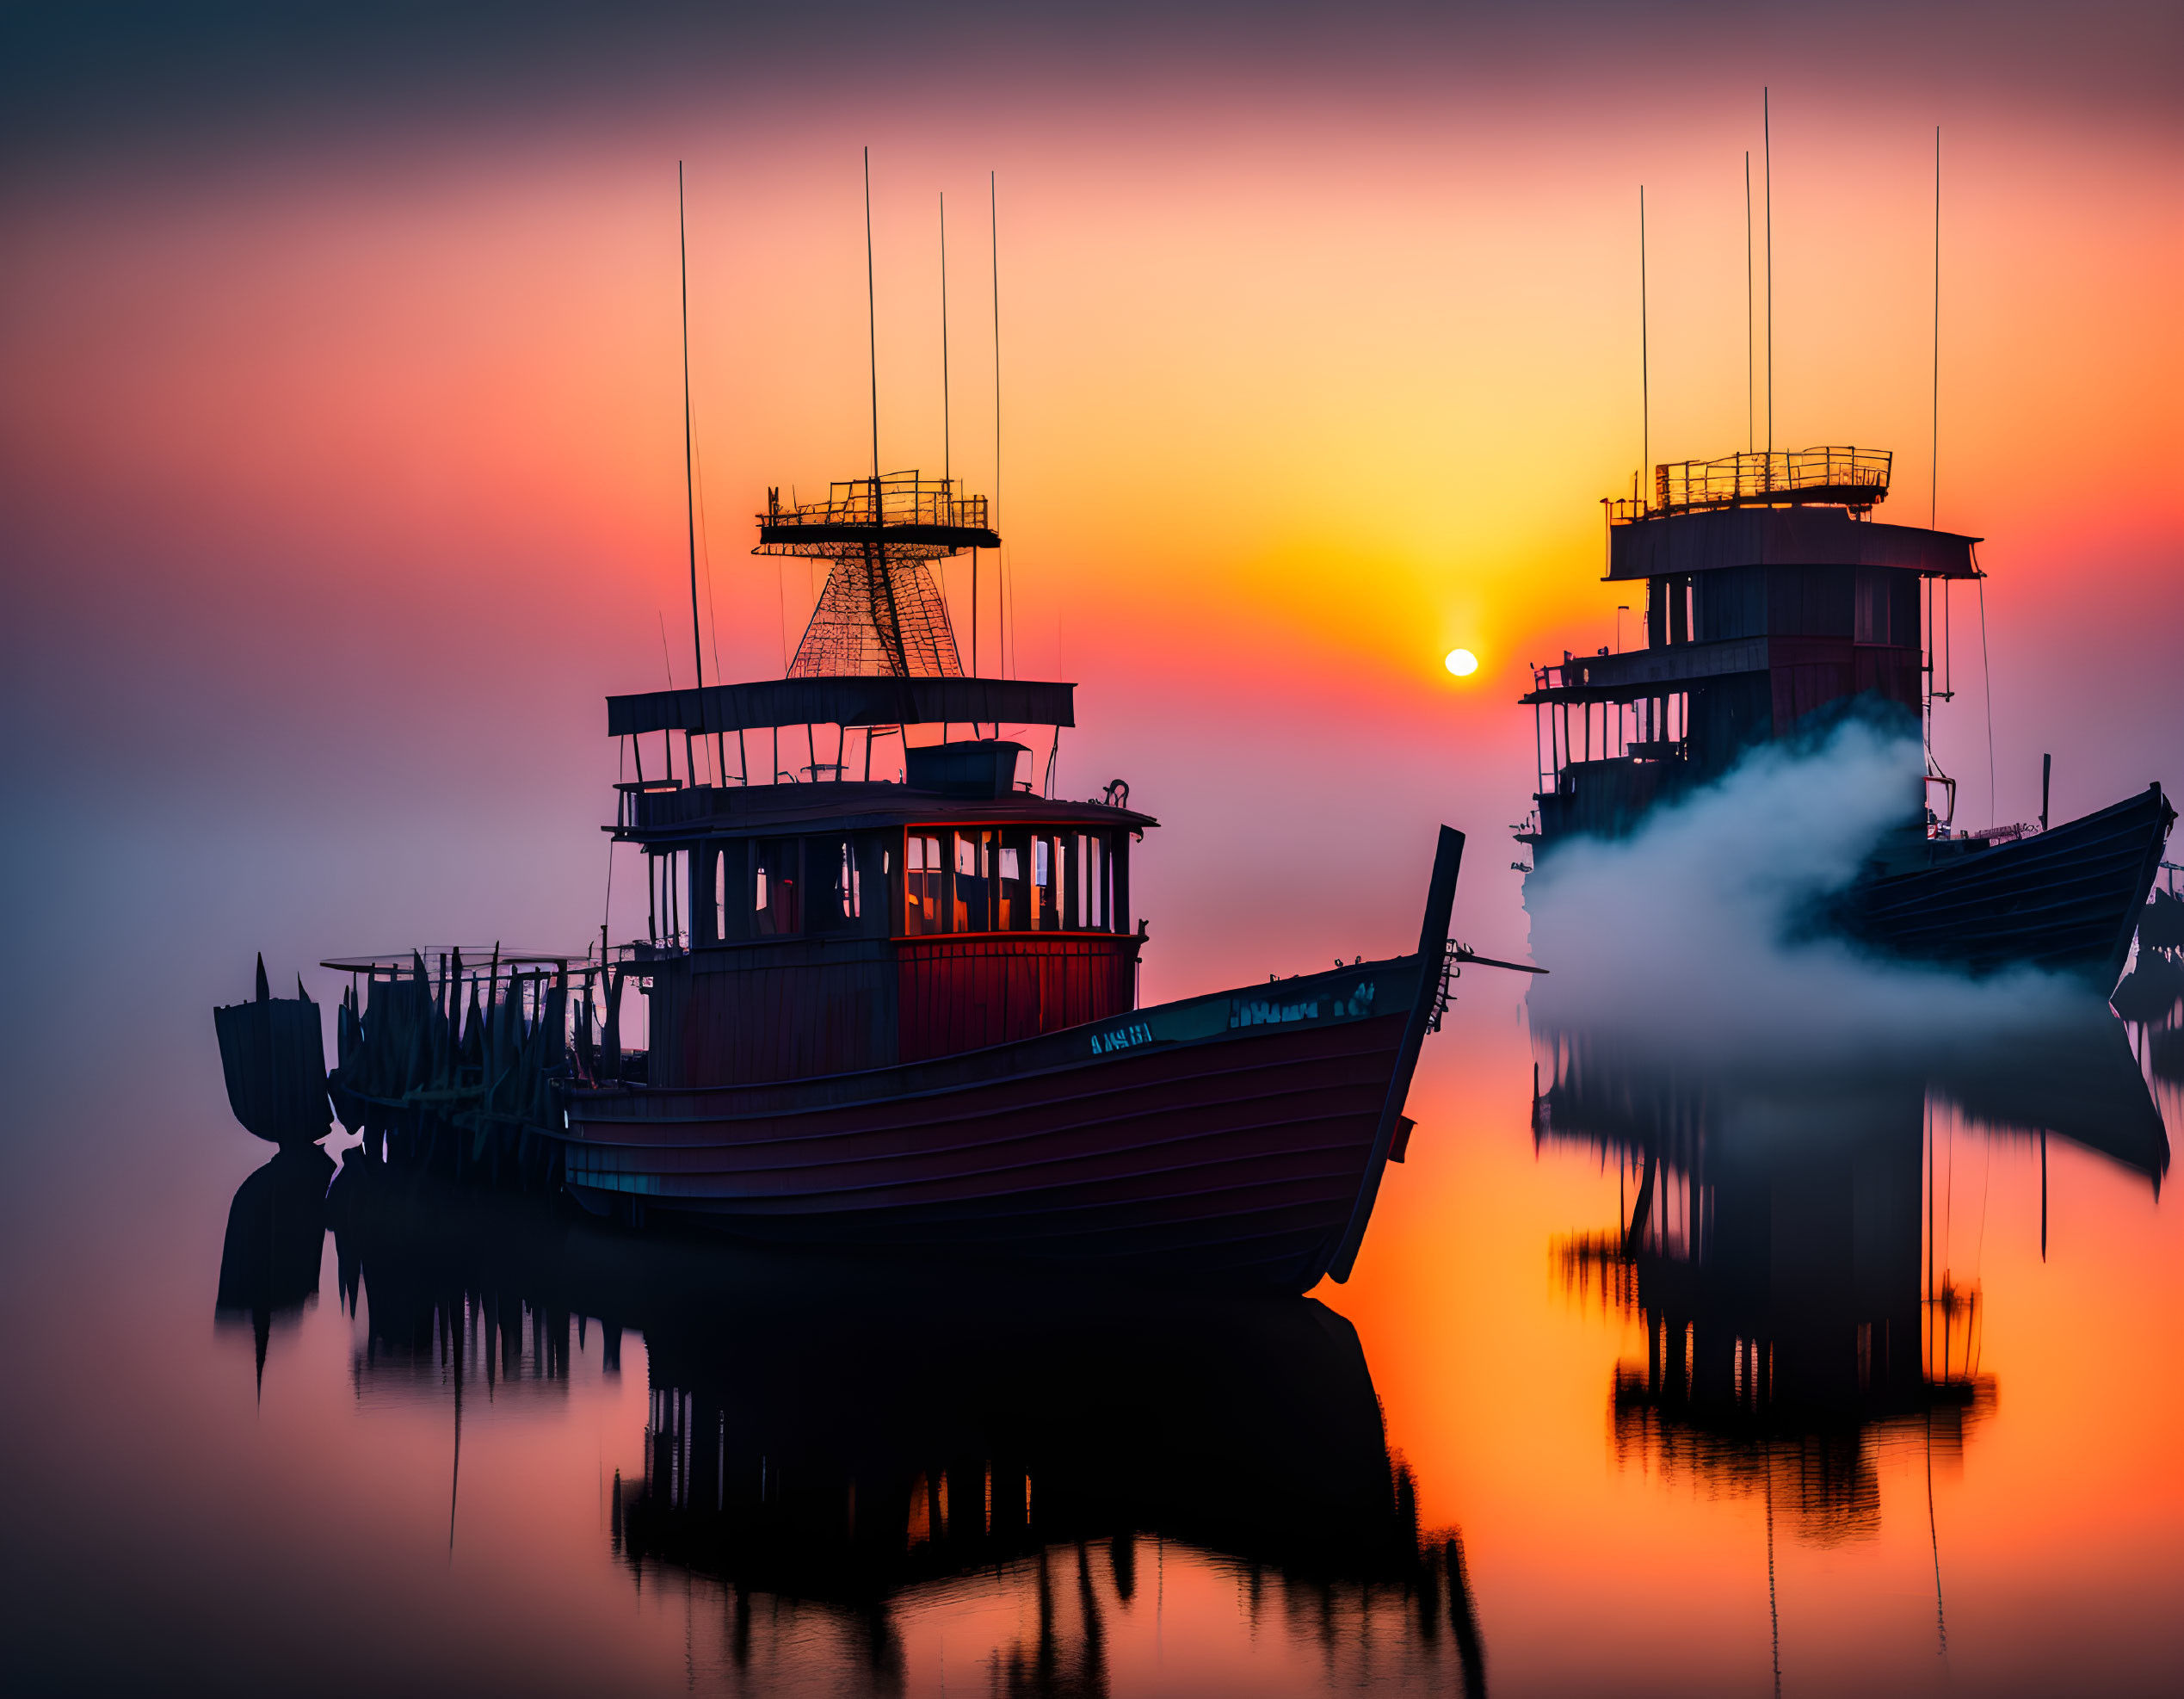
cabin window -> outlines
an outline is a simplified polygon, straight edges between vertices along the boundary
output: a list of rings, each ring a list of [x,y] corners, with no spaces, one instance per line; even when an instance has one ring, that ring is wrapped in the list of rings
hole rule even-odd
[[[1104,834],[1093,833],[1077,836],[1074,874],[1075,925],[1082,930],[1105,930],[1107,925],[1107,874]]]
[[[946,917],[944,907],[946,874],[941,837],[910,832],[905,844],[905,931],[912,936],[944,931]]]
[[[1027,930],[1033,924],[1030,874],[1033,862],[1032,834],[1020,829],[990,835],[996,847],[996,912],[994,924],[997,930]]]
[[[1111,928],[1117,872],[1108,834],[1024,827],[989,830],[972,828],[911,830],[904,838],[901,931],[906,936],[996,931],[1107,930]],[[829,916],[842,901],[839,874],[830,875],[836,894]],[[838,857],[840,840],[829,840],[825,854]],[[850,872],[859,868],[853,845]]]
[[[815,882],[824,874],[827,894],[812,914],[813,930],[838,932],[859,930],[863,914],[863,880],[871,863],[872,850],[855,838],[824,838],[811,840],[807,846],[807,864]]]
[[[1855,572],[1854,638],[1859,643],[1914,647],[1920,643],[1916,576],[1899,569],[1860,567]]]
[[[793,839],[762,840],[753,846],[752,900],[753,934],[761,936],[791,936],[799,931],[800,842]]]
[[[1061,894],[1062,839],[1044,831],[1032,839],[1029,926],[1033,930],[1058,930],[1064,924]]]
[[[857,845],[852,841],[844,840],[840,846],[836,871],[835,900],[841,917],[848,921],[860,919],[862,913],[862,871],[859,865]]]
[[[694,911],[703,917],[711,942],[725,942],[749,936],[752,930],[751,917],[737,896],[745,879],[746,845],[738,840],[706,846],[702,852],[700,871],[711,882],[693,889]]]
[[[953,833],[954,875],[952,930],[961,933],[991,930],[993,908],[992,893],[993,833],[959,831]]]
[[[689,942],[685,904],[688,893],[688,881],[695,868],[690,852],[671,850],[648,855],[650,881],[648,898],[649,918],[648,936],[657,944],[686,945]]]

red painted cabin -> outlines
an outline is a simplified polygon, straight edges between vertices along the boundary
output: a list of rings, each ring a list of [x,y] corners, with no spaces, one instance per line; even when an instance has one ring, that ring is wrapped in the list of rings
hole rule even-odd
[[[642,846],[650,875],[649,935],[632,967],[650,984],[650,1083],[664,1086],[744,1084],[868,1070],[990,1047],[1105,1018],[1132,1009],[1142,929],[1130,918],[1131,847],[1156,820],[1112,801],[1072,801],[1041,794],[1018,775],[1031,751],[1017,740],[948,733],[1008,724],[1052,732],[1073,723],[1073,685],[993,679],[815,677],[610,698],[610,732],[660,752],[654,771],[668,773],[679,748],[684,775],[700,749],[726,760],[792,745],[811,756],[802,781],[694,785],[671,775],[624,782],[615,837]],[[871,778],[873,749],[896,732],[937,738],[901,748],[902,780]],[[848,778],[840,754],[859,732],[866,776]]]

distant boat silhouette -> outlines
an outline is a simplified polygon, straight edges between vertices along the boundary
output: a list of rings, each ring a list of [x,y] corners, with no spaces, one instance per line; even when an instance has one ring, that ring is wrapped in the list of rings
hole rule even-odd
[[[1660,806],[1722,778],[1755,745],[1803,735],[1847,711],[1862,711],[1914,737],[1928,701],[1946,691],[1933,615],[1934,586],[1983,578],[1971,536],[1870,519],[1888,492],[1892,460],[1886,451],[1829,447],[1656,466],[1652,491],[1607,501],[1609,580],[1646,587],[1644,647],[1574,656],[1539,668],[1522,703],[1534,707],[1540,765],[1534,815],[1517,836],[1543,860],[1578,837],[1620,837]],[[1829,913],[1840,931],[1881,953],[1946,962],[1978,974],[2022,964],[2082,978],[2105,992],[2117,983],[2175,813],[2158,786],[2086,817],[2048,827],[2045,795],[2039,823],[1953,830],[1957,785],[1928,759],[1928,794],[1946,799],[1944,811],[1914,803]]]
[[[272,998],[262,955],[257,959],[254,1001],[214,1009],[214,1019],[231,1108],[239,1123],[256,1136],[284,1146],[311,1144],[328,1134],[331,1122],[319,1011],[299,985],[297,999]]]

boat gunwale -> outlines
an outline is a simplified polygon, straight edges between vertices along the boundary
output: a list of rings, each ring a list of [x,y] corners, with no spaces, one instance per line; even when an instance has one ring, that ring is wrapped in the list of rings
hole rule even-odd
[[[991,1046],[870,1069],[802,1076],[783,1080],[656,1086],[623,1082],[610,1085],[563,1087],[566,1107],[572,1114],[579,1104],[694,1097],[698,1094],[773,1091],[824,1087],[918,1069],[942,1068],[978,1060],[990,1066],[1011,1050],[1034,1046],[1059,1047],[1059,1041],[1098,1028],[1124,1026],[1155,1016],[1245,995],[1255,985],[1203,993]],[[1058,1060],[1046,1066],[998,1072],[910,1090],[873,1093],[823,1103],[792,1104],[777,1111],[743,1110],[687,1119],[750,1118],[765,1114],[807,1114],[875,1103],[899,1103],[1072,1072],[1146,1055],[1160,1054],[1268,1035],[1268,1029],[1293,1023],[1269,1022],[1224,1029],[1193,1038],[1162,1039],[1102,1053]],[[1410,955],[1268,982],[1270,985],[1304,991],[1324,980],[1413,968],[1422,958]],[[1295,1024],[1301,1029],[1321,1030],[1366,1022],[1397,1011],[1391,1007],[1360,1015],[1331,1016]],[[599,1118],[626,1125],[670,1117],[631,1115]],[[572,1125],[569,1129],[543,1129],[565,1140],[577,1137]],[[1422,977],[1412,992],[1414,1000],[1424,989]]]

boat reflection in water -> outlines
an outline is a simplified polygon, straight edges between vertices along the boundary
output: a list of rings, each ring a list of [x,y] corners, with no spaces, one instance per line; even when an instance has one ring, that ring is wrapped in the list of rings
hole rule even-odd
[[[1981,1371],[1982,1300],[1977,1282],[1952,1270],[1944,1174],[1937,1224],[1935,1150],[1959,1130],[2039,1142],[2045,1192],[2046,1139],[2054,1134],[2086,1146],[2159,1185],[2169,1158],[2164,1128],[2121,1024],[2097,1004],[2079,1022],[2032,1037],[1950,1047],[1874,1067],[1666,1065],[1600,1032],[1543,1035],[1534,1141],[1588,1144],[1623,1165],[1626,1213],[1613,1232],[1572,1234],[1552,1248],[1567,1290],[1643,1322],[1646,1359],[1617,1366],[1612,1395],[1615,1449],[1621,1461],[1759,1496],[1804,1539],[1825,1543],[1874,1531],[1879,1523],[1878,1449],[1901,1443],[1953,1458],[1995,1404],[1995,1380]]]
[[[906,1622],[928,1600],[1004,1605],[984,1676],[999,1691],[1101,1693],[1128,1612],[1142,1628],[1180,1560],[1222,1574],[1256,1634],[1263,1609],[1286,1626],[1315,1687],[1334,1678],[1484,1691],[1484,1659],[1454,1531],[1421,1534],[1410,1472],[1386,1450],[1377,1395],[1349,1324],[1311,1300],[1135,1294],[1106,1299],[1064,1288],[964,1288],[897,1268],[843,1266],[614,1231],[550,1202],[456,1188],[352,1154],[330,1197],[344,1299],[369,1316],[359,1384],[450,1362],[455,1385],[484,1373],[551,1383],[577,1330],[602,1326],[605,1364],[618,1366],[625,1330],[643,1334],[651,1382],[643,1475],[614,1480],[609,1539],[639,1581],[663,1566],[720,1583],[727,1665],[750,1677],[816,1674],[812,1662],[885,1691],[906,1684]],[[959,1619],[948,1629],[950,1662],[970,1634]]]
[[[331,1159],[314,1144],[288,1146],[245,1179],[232,1200],[225,1237],[216,1302],[216,1321],[222,1328],[248,1325],[254,1337],[256,1372],[262,1383],[273,1325],[293,1321],[318,1296],[325,1221],[325,1195],[336,1169]]]

